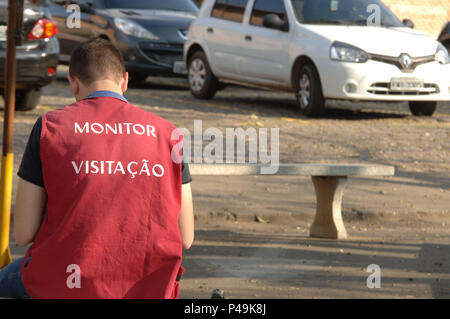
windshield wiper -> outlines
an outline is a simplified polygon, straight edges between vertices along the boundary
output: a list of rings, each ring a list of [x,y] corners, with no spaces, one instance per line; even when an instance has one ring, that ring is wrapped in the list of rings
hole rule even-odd
[[[391,28],[395,28],[402,27],[402,25],[396,25],[392,24],[382,23],[381,25],[382,27]]]
[[[327,24],[346,25],[355,25],[362,26],[367,25],[367,21],[365,20],[334,20],[322,19],[318,19],[316,20],[312,20],[304,21],[301,23],[308,24]]]
[[[178,9],[172,8],[157,8],[159,9],[154,9],[156,10],[173,11],[184,12],[185,10]]]
[[[301,22],[304,24],[336,24],[340,25],[344,23],[343,22],[338,20],[319,19],[318,19],[316,20],[306,20]]]

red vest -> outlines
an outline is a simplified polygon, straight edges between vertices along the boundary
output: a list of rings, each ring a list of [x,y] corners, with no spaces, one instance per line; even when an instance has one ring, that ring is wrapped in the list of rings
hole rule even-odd
[[[171,150],[179,141],[170,140],[175,127],[167,121],[114,97],[101,97],[82,101],[43,115],[40,151],[44,183],[48,196],[45,218],[38,234],[25,259],[32,257],[27,267],[22,266],[23,283],[29,296],[35,298],[178,298],[177,274],[181,271],[182,243],[177,219],[181,208],[181,165],[174,162],[171,157]]]

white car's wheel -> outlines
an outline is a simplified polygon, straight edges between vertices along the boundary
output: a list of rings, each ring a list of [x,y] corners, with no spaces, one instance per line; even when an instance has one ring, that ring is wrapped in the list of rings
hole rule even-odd
[[[217,79],[214,75],[211,70],[205,54],[201,51],[197,51],[190,59],[188,65],[188,77],[190,90],[193,95],[197,98],[202,99],[209,99],[213,97],[217,91],[219,83]]]
[[[448,41],[444,43],[444,45],[449,53],[450,53],[450,41]]]
[[[323,114],[325,109],[324,106],[325,105],[320,81],[319,76],[315,68],[312,64],[306,64],[301,66],[298,73],[298,78],[296,82],[296,94],[299,106],[300,113],[307,116],[311,116],[315,117],[319,116]]]
[[[409,106],[412,114],[416,116],[432,116],[436,110],[437,106],[437,102],[429,101],[431,102],[409,102]]]

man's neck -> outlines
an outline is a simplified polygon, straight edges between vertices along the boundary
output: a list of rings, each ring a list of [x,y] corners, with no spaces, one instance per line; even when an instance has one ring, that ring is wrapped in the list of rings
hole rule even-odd
[[[103,81],[98,81],[94,82],[88,87],[86,89],[83,93],[83,97],[81,98],[84,98],[94,93],[94,92],[103,91],[108,91],[116,93],[120,95],[124,95],[121,89],[115,82],[108,80],[101,80]]]

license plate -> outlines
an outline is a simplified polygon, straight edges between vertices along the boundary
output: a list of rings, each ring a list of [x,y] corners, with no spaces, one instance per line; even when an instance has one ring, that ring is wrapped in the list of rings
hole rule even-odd
[[[173,72],[176,74],[180,74],[187,75],[187,70],[184,61],[176,61],[173,66]]]
[[[6,41],[6,36],[7,26],[3,25],[0,25],[0,41]]]
[[[424,80],[422,79],[408,78],[392,78],[391,81],[390,87],[392,91],[418,91],[424,87]]]

